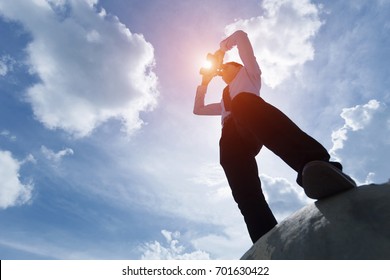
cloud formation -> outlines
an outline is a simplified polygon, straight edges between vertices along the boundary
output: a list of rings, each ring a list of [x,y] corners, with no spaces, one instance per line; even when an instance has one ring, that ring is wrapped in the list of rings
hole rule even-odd
[[[16,63],[16,61],[9,55],[2,55],[0,58],[0,77],[2,76],[6,76],[9,72],[13,71],[14,67],[14,66]]]
[[[281,177],[277,178],[272,177],[262,173],[261,178],[263,186],[263,190],[267,200],[276,218],[279,222],[281,221],[292,213],[298,210],[308,204],[311,200],[304,194],[303,189],[296,184],[292,184],[286,179]]]
[[[2,130],[1,132],[0,130],[0,135],[1,137],[5,137],[7,139],[11,141],[15,141],[16,140],[16,136],[12,134],[7,130]]]
[[[19,172],[21,163],[14,159],[9,151],[4,151],[0,150],[0,176],[1,180],[0,185],[0,209],[5,209],[12,206],[21,205],[29,202],[32,196],[33,184],[24,184],[20,181],[19,176],[20,178]]]
[[[26,49],[28,56],[28,65],[31,72],[39,77],[40,81],[27,90],[26,98],[31,104],[35,117],[49,129],[62,129],[76,137],[88,136],[97,126],[111,118],[122,120],[124,131],[131,133],[142,125],[139,112],[151,110],[156,106],[158,93],[156,76],[153,69],[155,63],[153,46],[141,35],[132,33],[118,18],[107,14],[104,9],[97,8],[97,0],[50,0],[18,1],[0,1],[0,14],[8,19],[20,22],[33,37]],[[0,65],[2,76],[8,71],[3,61]]]
[[[142,259],[153,260],[151,259],[164,260],[206,260],[211,258],[208,253],[200,250],[196,250],[188,253],[188,249],[184,246],[180,244],[180,239],[181,235],[179,231],[171,232],[166,230],[162,230],[161,233],[164,236],[166,244],[162,244],[157,241],[145,243],[140,249],[144,251],[141,258]]]
[[[349,131],[356,131],[364,129],[371,121],[376,110],[378,110],[381,104],[376,100],[371,100],[366,104],[362,105],[358,105],[354,107],[348,108],[344,108],[340,116],[344,119],[345,123],[343,126],[332,133],[332,138],[333,146],[330,152],[333,156],[337,157],[337,151],[344,147],[344,142],[348,139],[347,135]]]
[[[273,88],[281,83],[299,70],[299,66],[314,58],[314,50],[311,40],[318,31],[322,24],[319,18],[320,7],[313,4],[308,0],[298,0],[294,1],[278,0],[266,0],[261,4],[264,11],[264,15],[247,19],[239,20],[227,26],[224,31],[228,36],[236,30],[241,29],[247,32],[253,46],[256,55],[262,69],[264,83]]]
[[[387,167],[382,164],[388,160],[387,149],[390,145],[389,135],[390,127],[389,109],[386,104],[375,99],[372,99],[365,104],[343,109],[341,115],[344,121],[343,126],[333,132],[332,135],[333,146],[330,151],[331,155],[337,159],[347,163],[352,173],[360,183],[371,183],[376,180],[383,182],[389,179]]]
[[[50,161],[54,162],[55,163],[59,163],[62,159],[63,157],[74,154],[74,151],[70,148],[66,148],[57,152],[52,151],[54,150],[49,149],[43,145],[42,147],[41,145],[41,151],[44,156]]]

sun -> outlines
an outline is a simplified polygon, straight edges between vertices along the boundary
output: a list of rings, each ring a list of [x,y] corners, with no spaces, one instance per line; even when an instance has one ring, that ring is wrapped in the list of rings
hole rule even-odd
[[[203,60],[202,67],[203,68],[209,69],[213,66],[211,61],[207,60],[205,60],[204,62]]]

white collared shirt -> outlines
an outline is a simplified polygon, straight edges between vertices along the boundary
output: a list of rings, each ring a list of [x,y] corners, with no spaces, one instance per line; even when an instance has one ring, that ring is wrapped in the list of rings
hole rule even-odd
[[[234,97],[243,92],[252,93],[259,96],[261,87],[261,71],[254,55],[252,46],[245,32],[240,30],[235,32],[220,43],[220,49],[226,52],[236,46],[237,47],[239,54],[244,66],[239,71],[234,79],[229,85],[229,90],[232,101]],[[231,112],[225,110],[222,99],[220,103],[214,103],[206,105],[204,103],[205,95],[207,91],[207,86],[201,85],[197,89],[194,106],[194,113],[198,115],[222,115],[222,124],[225,119]]]

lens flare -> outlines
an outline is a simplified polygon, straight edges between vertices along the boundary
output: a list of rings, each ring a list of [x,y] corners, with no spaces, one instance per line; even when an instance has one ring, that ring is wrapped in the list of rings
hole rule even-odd
[[[202,67],[202,68],[209,69],[213,66],[211,61],[207,60],[205,60],[204,62],[203,60]]]

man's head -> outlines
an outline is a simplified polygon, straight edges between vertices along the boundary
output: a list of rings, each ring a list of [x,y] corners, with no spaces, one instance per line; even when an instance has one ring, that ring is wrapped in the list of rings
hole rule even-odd
[[[237,74],[243,66],[242,64],[235,62],[230,62],[223,64],[219,73],[219,74],[227,85],[228,84],[235,78]]]

